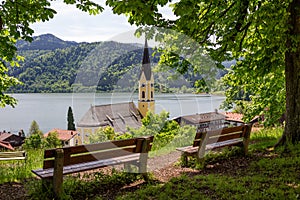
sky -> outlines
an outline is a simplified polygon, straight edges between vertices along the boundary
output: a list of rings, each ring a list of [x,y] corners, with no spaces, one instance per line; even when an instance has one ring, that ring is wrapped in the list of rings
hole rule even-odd
[[[70,41],[83,42],[107,41],[112,39],[121,35],[128,34],[132,35],[137,27],[131,25],[127,22],[127,18],[123,15],[119,15],[113,14],[112,10],[103,3],[99,3],[106,9],[100,14],[95,16],[81,11],[76,8],[75,5],[67,5],[60,1],[54,1],[51,3],[51,7],[58,12],[53,18],[46,22],[41,22],[33,24],[32,27],[34,31],[34,36],[43,34],[50,33],[64,40]],[[161,8],[162,11],[166,17],[173,17],[169,8]]]

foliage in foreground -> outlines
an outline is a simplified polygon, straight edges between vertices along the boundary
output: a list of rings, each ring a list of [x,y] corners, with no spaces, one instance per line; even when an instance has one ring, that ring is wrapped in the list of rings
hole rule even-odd
[[[99,198],[100,200],[99,194],[104,194],[112,188],[112,187],[121,188],[140,179],[142,177],[138,174],[132,173],[119,172],[113,169],[110,174],[106,174],[102,172],[96,172],[92,174],[88,174],[86,173],[81,176],[80,175],[74,176],[69,176],[65,178],[63,186],[63,192],[62,199],[95,199]],[[54,199],[52,188],[47,188],[46,192],[42,185],[42,181],[38,180],[34,181],[31,181],[27,187],[31,199],[43,199],[47,200]]]
[[[300,178],[299,174],[300,170],[300,145],[290,147],[290,153],[285,153],[281,150],[265,154],[269,156],[262,157],[257,160],[254,158],[249,167],[241,168],[236,171],[232,169],[226,171],[226,166],[224,166],[224,173],[211,173],[208,175],[198,175],[189,177],[185,175],[183,175],[177,178],[173,178],[165,184],[157,184],[149,185],[133,193],[126,193],[117,199],[191,199],[262,199],[298,199],[300,194]],[[220,162],[220,159],[215,161],[215,163]]]
[[[41,149],[28,149],[30,150],[26,150],[27,158],[26,160],[22,160],[16,161],[17,160],[7,161],[1,161],[0,164],[0,185],[1,183],[10,182],[19,182],[25,179],[33,177],[33,172],[32,174],[31,170],[34,169],[42,168],[43,156],[43,150]]]
[[[214,173],[208,169],[200,169],[199,174],[202,170],[206,170],[209,175],[182,176],[174,178],[165,183],[158,182],[150,177],[151,181],[146,184],[142,184],[137,187],[131,188],[129,185],[142,178],[136,174],[131,174],[119,172],[113,170],[109,175],[101,172],[83,175],[67,176],[64,181],[64,199],[110,199],[112,198],[123,199],[227,199],[297,199],[300,194],[300,145],[294,146],[290,146],[286,149],[282,148],[274,151],[266,151],[268,147],[275,144],[282,133],[282,128],[266,129],[251,133],[251,139],[249,160],[249,165],[245,167],[232,168],[227,166],[221,166],[223,173]],[[15,161],[1,162],[0,175],[0,183],[7,182],[20,181],[33,176],[30,170],[40,168],[42,164],[43,151],[32,150],[28,152],[28,159],[25,166],[21,163]],[[41,181],[35,179],[25,183],[30,199],[52,199],[52,194],[50,189],[46,192],[42,192],[42,188]],[[222,163],[222,160],[233,159],[239,159],[239,156],[232,153],[230,154],[226,151],[218,156],[208,156],[207,161],[211,164]]]

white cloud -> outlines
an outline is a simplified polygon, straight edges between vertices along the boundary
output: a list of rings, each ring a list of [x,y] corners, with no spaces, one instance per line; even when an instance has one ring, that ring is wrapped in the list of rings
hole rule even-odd
[[[61,2],[56,2],[56,1],[52,3],[52,8],[58,12],[51,21],[36,23],[32,25],[33,30],[35,31],[34,35],[38,35],[47,33],[51,33],[64,40],[76,41],[78,42],[87,41],[85,42],[102,41],[107,40],[115,35],[135,29],[136,27],[129,24],[125,16],[120,16],[113,14],[109,8],[105,7],[106,8],[104,12],[96,16],[90,15],[79,10],[73,5],[67,5]]]

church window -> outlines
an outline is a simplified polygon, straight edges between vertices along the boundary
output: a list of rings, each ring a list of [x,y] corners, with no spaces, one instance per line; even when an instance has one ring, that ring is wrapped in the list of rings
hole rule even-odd
[[[144,87],[147,85],[143,84],[140,86]]]
[[[142,91],[142,98],[145,98],[145,91]]]
[[[153,92],[151,90],[151,98],[153,98]]]

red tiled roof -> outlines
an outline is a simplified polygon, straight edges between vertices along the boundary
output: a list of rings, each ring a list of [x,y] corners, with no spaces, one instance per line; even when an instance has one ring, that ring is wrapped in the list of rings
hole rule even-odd
[[[1,141],[0,142],[0,146],[10,150],[14,150],[14,149],[9,142]]]
[[[2,141],[8,138],[13,135],[12,133],[0,132],[0,141]]]
[[[77,131],[69,130],[55,129],[53,129],[51,130],[45,134],[44,133],[44,137],[46,137],[50,134],[49,133],[53,132],[57,132],[58,136],[58,139],[64,141],[68,141],[74,137],[77,133]]]
[[[243,119],[242,121],[243,116],[244,115],[240,113],[226,112],[224,113],[222,113],[226,116],[226,120],[231,121],[240,122],[244,123]]]

